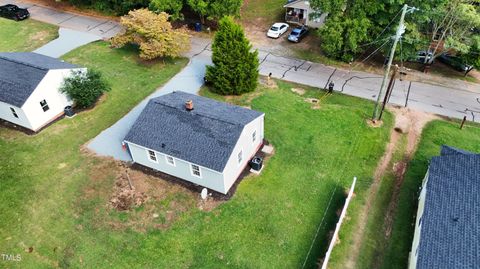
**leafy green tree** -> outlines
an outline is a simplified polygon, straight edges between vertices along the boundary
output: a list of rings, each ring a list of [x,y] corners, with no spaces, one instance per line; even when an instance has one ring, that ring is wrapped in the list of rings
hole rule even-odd
[[[213,66],[207,66],[206,78],[212,85],[213,91],[220,94],[227,95],[231,94],[238,95],[255,90],[258,82],[258,69],[259,65],[258,56],[258,51],[251,51],[252,47],[245,35],[241,26],[235,23],[232,17],[228,16],[221,19],[219,23],[219,29],[215,36],[212,46],[213,53],[212,56]]]
[[[67,94],[68,97],[73,100],[75,105],[82,108],[86,108],[92,106],[104,92],[110,91],[110,85],[102,78],[101,73],[90,69],[86,72],[80,71],[73,71],[72,76],[65,78],[62,85],[60,89],[61,92]]]
[[[214,20],[218,20],[225,16],[231,16],[229,15],[235,16],[239,14],[240,10],[243,0],[186,0],[191,9],[199,15],[202,23],[204,23],[206,18]]]
[[[156,12],[165,12],[171,15],[171,19],[176,20],[183,19],[183,14],[179,13],[183,9],[184,0],[152,0],[149,5],[149,9]]]
[[[463,53],[459,55],[460,60],[465,63],[474,67],[475,69],[480,70],[480,36],[478,35],[477,35],[473,37],[471,41],[471,45],[468,52]],[[465,73],[465,77],[471,70],[471,69],[466,71]]]
[[[168,20],[169,16],[167,13],[163,12],[156,14],[146,9],[132,10],[126,16],[121,17],[121,24],[125,27],[126,31],[112,38],[111,43],[113,47],[122,47],[129,43],[134,44],[139,46],[141,58],[148,60],[160,57],[178,57],[181,53],[189,50],[190,46],[189,34],[183,29],[173,29],[171,24]]]
[[[370,40],[371,38],[369,35],[372,25],[371,17],[382,8],[381,1],[369,0],[348,0],[344,1],[338,0],[312,0],[313,7],[329,14],[325,24],[320,30],[320,34],[322,39],[321,47],[328,56],[342,59],[346,61],[351,61],[355,54],[361,52],[361,44]]]
[[[378,47],[391,36],[395,33],[398,23],[399,11],[404,3],[419,8],[416,12],[407,15],[405,23],[406,31],[403,36],[401,46],[397,47],[398,50],[402,49],[403,58],[414,58],[418,50],[433,51],[434,57],[424,59],[432,61],[444,52],[453,50],[462,53],[469,51],[473,34],[471,30],[475,28],[480,29],[480,19],[479,6],[470,0],[433,0],[427,1],[405,0],[311,0],[312,7],[329,14],[325,24],[319,31],[322,41],[321,46],[326,55],[344,60],[349,61],[355,56],[369,48],[366,44],[375,41],[382,41],[372,45]],[[388,44],[383,50],[385,54],[389,49]]]

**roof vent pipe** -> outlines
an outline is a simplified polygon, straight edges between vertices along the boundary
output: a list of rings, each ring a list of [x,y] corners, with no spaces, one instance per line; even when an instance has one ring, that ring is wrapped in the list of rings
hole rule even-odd
[[[186,110],[190,111],[194,109],[193,102],[192,100],[188,100],[185,104],[185,106]]]

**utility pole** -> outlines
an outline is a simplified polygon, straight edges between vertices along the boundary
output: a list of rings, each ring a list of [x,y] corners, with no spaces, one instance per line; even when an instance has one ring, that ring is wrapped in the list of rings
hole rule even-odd
[[[380,102],[381,102],[383,96],[383,92],[384,92],[387,85],[387,82],[395,52],[397,44],[400,39],[405,31],[404,19],[407,12],[412,12],[417,9],[414,7],[410,7],[405,4],[402,9],[402,13],[401,15],[399,24],[394,39],[393,45],[391,49],[387,66],[384,75],[380,90],[377,99],[374,109],[372,120],[374,122],[379,119]]]

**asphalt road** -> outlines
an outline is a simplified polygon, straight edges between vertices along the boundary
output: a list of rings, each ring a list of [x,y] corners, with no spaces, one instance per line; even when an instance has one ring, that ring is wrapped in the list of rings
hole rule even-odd
[[[329,81],[334,81],[335,85],[334,90],[345,94],[376,101],[382,81],[382,76],[363,72],[336,69],[325,65],[276,55],[271,53],[263,48],[259,48],[259,56],[261,63],[259,72],[263,75],[269,75],[271,72],[273,77],[306,85],[323,88],[327,85]],[[411,108],[450,117],[462,119],[465,115],[469,121],[480,121],[480,85],[458,81],[457,87],[448,87],[426,83],[417,82],[413,82],[397,79],[390,99],[390,103]]]
[[[0,0],[0,5],[9,4],[15,4],[23,8],[28,8],[32,19],[59,26],[65,28],[80,31],[99,36],[102,38],[109,38],[117,34],[122,29],[118,22],[106,19],[76,14],[57,10],[46,7],[33,4],[27,1],[15,0]]]

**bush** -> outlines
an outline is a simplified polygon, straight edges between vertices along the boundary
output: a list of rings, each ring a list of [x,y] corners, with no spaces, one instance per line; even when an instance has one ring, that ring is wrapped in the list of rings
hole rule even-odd
[[[87,72],[79,71],[73,71],[72,76],[65,78],[60,90],[63,93],[67,94],[68,97],[74,101],[75,105],[81,108],[86,108],[92,106],[103,93],[109,91],[110,87],[108,83],[102,78],[101,73],[93,70],[88,70]]]
[[[245,36],[242,28],[234,22],[232,17],[224,17],[219,24],[219,29],[215,36],[212,46],[212,58],[213,66],[207,66],[206,78],[211,84],[214,92],[225,95],[231,94],[238,95],[252,91],[256,88],[258,81],[258,69],[259,65],[258,58],[258,51],[251,51],[252,47],[250,43]]]

